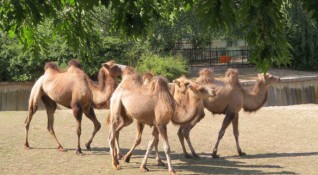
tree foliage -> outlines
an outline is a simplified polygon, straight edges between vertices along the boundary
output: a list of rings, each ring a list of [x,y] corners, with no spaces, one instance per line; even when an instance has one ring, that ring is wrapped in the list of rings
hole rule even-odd
[[[92,0],[88,1],[84,0],[53,0],[49,1],[39,0],[7,0],[0,3],[0,28],[7,35],[12,38],[16,36],[26,47],[35,52],[42,50],[48,50],[48,46],[49,40],[53,40],[58,36],[63,36],[67,45],[71,47],[73,51],[84,58],[88,58],[99,44],[100,40],[96,34],[100,31],[96,31],[94,24],[96,20],[96,7],[103,7],[108,8],[112,16],[110,26],[106,29],[118,33],[122,33],[135,38],[142,36],[149,37],[154,25],[159,19],[175,24],[175,20],[180,13],[192,10],[201,22],[202,26],[208,30],[215,29],[231,32],[238,26],[244,28],[244,36],[251,48],[252,61],[261,72],[265,72],[274,64],[281,65],[286,65],[290,63],[290,45],[286,36],[286,32],[284,27],[288,22],[286,8],[294,1],[284,0],[177,0]],[[317,1],[313,0],[302,0],[302,6],[313,19],[318,20],[317,9]],[[47,19],[53,22],[49,25],[53,32],[48,36],[43,36],[39,31],[39,26],[44,24]],[[92,61],[88,59],[87,62]]]
[[[287,38],[293,47],[291,52],[292,56],[292,67],[296,69],[307,70],[318,70],[318,27],[316,22],[310,18],[310,12],[309,14],[304,11],[301,1],[297,0],[288,8],[289,15],[289,19],[287,25],[285,26],[287,33]]]
[[[169,56],[161,56],[157,54],[149,53],[144,53],[141,57],[137,64],[137,70],[142,73],[147,72],[151,72],[155,74],[156,75],[162,75],[166,77],[171,80],[172,80],[181,76],[182,75],[186,75],[187,71],[187,67],[186,62],[183,58],[179,57]]]

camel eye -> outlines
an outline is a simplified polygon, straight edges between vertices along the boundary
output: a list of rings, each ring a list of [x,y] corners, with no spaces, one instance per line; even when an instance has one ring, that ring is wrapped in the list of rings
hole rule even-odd
[[[185,82],[184,85],[187,86],[191,84],[189,82]]]
[[[206,92],[205,88],[201,87],[197,90],[202,93]]]

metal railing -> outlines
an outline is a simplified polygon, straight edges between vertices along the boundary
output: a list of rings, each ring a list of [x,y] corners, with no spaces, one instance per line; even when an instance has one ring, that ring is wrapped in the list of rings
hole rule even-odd
[[[173,50],[174,54],[178,54],[187,59],[188,63],[190,67],[203,67],[222,66],[241,67],[245,66],[250,65],[249,61],[250,51],[247,49],[243,49],[239,50],[235,49],[215,48],[195,48],[197,49],[191,48],[177,48]],[[230,59],[227,61],[223,59],[220,59],[224,56],[228,56]]]

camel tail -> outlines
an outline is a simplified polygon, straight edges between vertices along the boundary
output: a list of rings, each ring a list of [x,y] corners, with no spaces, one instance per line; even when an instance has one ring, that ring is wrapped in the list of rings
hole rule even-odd
[[[31,91],[28,103],[28,108],[29,116],[35,113],[38,107],[38,103],[42,96],[42,84],[43,76],[41,76],[35,83],[31,90]],[[25,121],[26,123],[29,117],[27,117]]]
[[[163,109],[161,109],[167,113],[165,114],[172,116],[175,110],[176,103],[169,91],[168,84],[168,80],[165,78],[161,76],[156,76],[155,78],[154,76],[149,84],[150,90],[153,91],[158,92],[161,103],[163,103]]]

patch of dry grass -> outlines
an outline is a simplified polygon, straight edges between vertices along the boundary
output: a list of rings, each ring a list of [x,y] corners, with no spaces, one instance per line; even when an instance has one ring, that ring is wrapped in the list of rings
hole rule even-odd
[[[217,137],[217,134],[223,119],[222,115],[212,116],[208,111],[206,116],[191,132],[192,143],[202,159],[184,159],[181,148],[176,134],[178,127],[169,124],[168,132],[172,153],[172,162],[177,172],[181,174],[316,174],[318,170],[318,136],[316,132],[318,127],[318,105],[298,105],[300,106],[277,107],[265,107],[255,113],[240,112],[240,139],[242,150],[248,154],[244,157],[237,157],[236,148],[231,125],[228,129],[219,147],[220,159],[212,159],[210,155]],[[46,129],[47,121],[45,111],[38,111],[31,122],[29,142],[34,149],[28,151],[23,149],[24,137],[24,122],[27,112],[0,112],[0,174],[117,174],[148,175],[167,174],[167,167],[155,167],[155,161],[152,155],[148,162],[148,167],[151,171],[147,173],[140,173],[139,167],[150,137],[151,129],[146,127],[143,136],[142,144],[138,146],[129,164],[121,162],[122,169],[118,171],[112,170],[108,142],[108,127],[103,126],[101,130],[96,136],[92,144],[93,151],[86,151],[85,144],[93,130],[93,125],[87,118],[83,117],[82,136],[82,146],[85,156],[79,156],[75,155],[76,141],[76,123],[69,110],[58,110],[55,116],[55,132],[60,142],[69,151],[61,153],[57,151],[55,143]],[[127,152],[135,138],[135,123],[121,131],[120,141],[123,152]],[[96,111],[100,122],[104,123],[107,110]],[[161,157],[165,159],[162,149],[162,142],[160,142]]]

